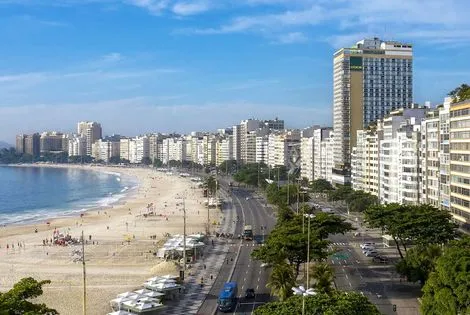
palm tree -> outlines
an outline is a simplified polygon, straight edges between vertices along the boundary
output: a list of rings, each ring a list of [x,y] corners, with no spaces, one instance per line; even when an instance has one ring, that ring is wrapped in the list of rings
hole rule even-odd
[[[292,293],[292,289],[295,285],[295,277],[293,268],[283,261],[282,263],[275,265],[271,274],[270,279],[267,285],[268,288],[271,288],[271,293],[276,296],[282,301],[288,298]]]
[[[332,291],[331,284],[334,278],[334,272],[331,266],[326,263],[319,263],[311,266],[311,275],[314,280],[315,278],[315,283],[314,287],[318,293],[319,292],[328,293]],[[306,285],[309,287],[309,284]]]

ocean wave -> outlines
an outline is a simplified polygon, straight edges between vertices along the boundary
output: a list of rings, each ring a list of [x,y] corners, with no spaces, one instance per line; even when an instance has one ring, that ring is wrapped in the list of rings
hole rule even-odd
[[[38,209],[18,212],[10,213],[0,213],[0,224],[3,225],[31,224],[38,223],[45,223],[49,220],[56,218],[70,217],[77,216],[81,213],[95,209],[97,210],[102,208],[106,208],[118,203],[121,200],[127,196],[126,192],[129,192],[133,187],[130,189],[126,186],[120,193],[107,196],[103,198],[87,200],[87,203],[75,204],[77,203],[72,203],[70,209],[58,208],[54,208]]]

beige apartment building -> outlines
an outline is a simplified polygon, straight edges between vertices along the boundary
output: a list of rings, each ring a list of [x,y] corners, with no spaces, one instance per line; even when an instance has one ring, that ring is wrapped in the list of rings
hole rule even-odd
[[[382,118],[395,109],[411,107],[412,101],[412,65],[413,51],[411,45],[393,41],[385,41],[376,38],[360,40],[352,48],[343,48],[335,52],[333,63],[333,120],[335,137],[333,182],[337,184],[349,183],[350,161],[351,150],[356,144],[357,130],[365,129],[370,123]]]

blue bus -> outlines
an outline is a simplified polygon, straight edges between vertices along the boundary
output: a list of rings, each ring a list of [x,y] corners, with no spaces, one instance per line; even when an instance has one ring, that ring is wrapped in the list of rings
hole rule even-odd
[[[218,303],[218,307],[219,311],[224,312],[228,312],[232,311],[235,307],[237,303],[237,290],[238,292],[237,283],[235,282],[229,282],[225,283],[219,295],[217,303]]]

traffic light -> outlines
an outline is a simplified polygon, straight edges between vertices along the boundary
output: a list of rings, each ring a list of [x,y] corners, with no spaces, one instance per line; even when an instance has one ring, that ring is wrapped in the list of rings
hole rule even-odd
[[[393,305],[393,312],[396,312],[397,308],[397,307],[394,303]]]

